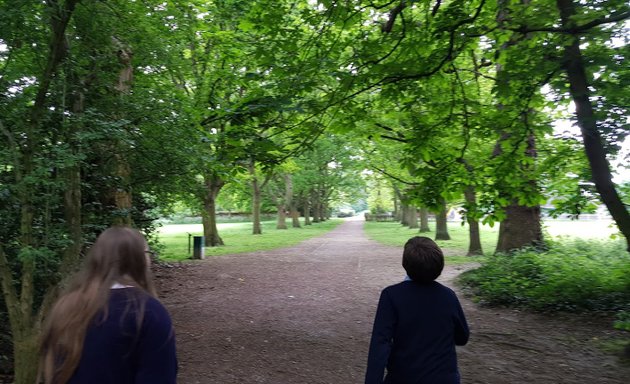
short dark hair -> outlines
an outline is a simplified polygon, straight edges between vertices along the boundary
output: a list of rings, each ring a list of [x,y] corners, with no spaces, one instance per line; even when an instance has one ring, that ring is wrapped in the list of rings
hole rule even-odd
[[[439,246],[431,239],[426,237],[417,236],[408,240],[404,247],[402,265],[408,275],[413,281],[423,283],[434,281],[441,273],[444,267],[444,258],[443,253]]]

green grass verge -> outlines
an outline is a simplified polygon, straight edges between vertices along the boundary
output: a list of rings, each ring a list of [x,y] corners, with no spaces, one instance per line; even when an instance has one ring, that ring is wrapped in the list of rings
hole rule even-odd
[[[299,228],[291,228],[289,220],[289,228],[285,230],[277,230],[275,221],[268,221],[262,222],[262,235],[252,235],[252,223],[238,223],[218,224],[219,234],[226,245],[218,247],[205,247],[205,257],[249,252],[263,250],[269,250],[291,246],[306,240],[323,234],[333,229],[344,220],[332,219],[325,222],[317,223]],[[203,232],[202,224],[174,224],[160,227],[158,238],[160,245],[158,250],[161,260],[170,261],[179,261],[189,259],[191,254],[188,250],[189,234],[196,236],[201,236]]]
[[[611,220],[587,221],[557,220],[545,220],[543,224],[544,238],[560,242],[571,241],[576,238],[585,239],[597,239],[601,240],[608,239],[616,232]],[[368,237],[383,244],[398,246],[403,246],[408,239],[414,236],[423,236],[434,238],[435,222],[431,221],[429,225],[433,232],[419,234],[418,229],[410,229],[396,222],[366,222],[364,229]],[[468,226],[457,222],[448,222],[448,229],[451,240],[446,241],[438,240],[438,245],[443,248],[448,263],[465,263],[473,261],[484,262],[484,257],[466,257],[469,241]],[[480,229],[482,249],[485,256],[494,254],[498,238],[499,224],[492,226],[482,225]]]
[[[433,232],[423,233],[419,233],[418,229],[410,229],[396,222],[374,222],[370,221],[365,223],[364,230],[369,238],[384,244],[402,247],[409,238],[416,236],[425,236],[433,239],[435,236],[435,222],[430,222],[430,227]],[[458,223],[449,223],[448,229],[451,240],[437,240],[438,245],[442,248],[445,254],[447,264],[457,264],[482,261],[484,257],[476,256],[474,257],[466,256],[468,249],[468,226],[462,226]],[[482,248],[485,254],[490,254],[494,252],[498,236],[498,226],[491,227],[487,226],[483,226],[481,230]]]

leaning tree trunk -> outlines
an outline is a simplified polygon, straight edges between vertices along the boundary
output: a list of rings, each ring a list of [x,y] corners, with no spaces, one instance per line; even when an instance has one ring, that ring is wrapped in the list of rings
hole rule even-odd
[[[583,140],[585,152],[589,162],[593,181],[600,196],[626,240],[628,250],[630,253],[630,213],[621,199],[612,180],[610,165],[606,157],[606,151],[603,145],[603,141],[597,126],[597,121],[589,95],[589,85],[579,44],[579,35],[571,35],[569,44],[564,47],[564,67],[568,76],[570,88],[570,93],[575,104],[577,120]],[[575,3],[571,0],[557,0],[557,6],[560,12],[563,27],[570,30],[574,25],[574,21],[570,18],[575,15]]]
[[[202,215],[203,229],[204,227],[205,246],[219,246],[225,244],[219,235],[216,220],[216,197],[225,183],[225,182],[215,175],[207,175],[204,177],[205,187],[205,193],[203,198],[204,208]]]
[[[429,226],[428,213],[428,209],[425,207],[421,207],[419,211],[420,221],[420,227],[419,232],[422,233],[430,232],[431,231]]]
[[[451,240],[450,236],[448,232],[447,221],[447,212],[446,201],[443,199],[441,199],[441,209],[436,214],[436,233],[435,240]]]
[[[483,255],[482,247],[480,237],[480,228],[478,220],[475,219],[469,215],[467,215],[466,219],[469,226],[469,245],[468,249],[467,256],[478,255]],[[466,202],[471,206],[474,206],[476,203],[476,194],[474,186],[467,186],[464,192]]]

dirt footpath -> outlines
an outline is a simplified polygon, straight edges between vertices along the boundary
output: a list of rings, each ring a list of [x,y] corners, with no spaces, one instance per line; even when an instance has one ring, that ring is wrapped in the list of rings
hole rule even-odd
[[[180,368],[179,383],[226,384],[270,383],[275,384],[347,384],[363,382],[372,323],[380,290],[403,279],[404,271],[400,265],[402,248],[384,246],[367,239],[362,231],[362,221],[350,220],[326,235],[287,249],[217,257],[194,263],[159,268],[156,273],[163,301],[173,317],[177,338]],[[511,310],[484,308],[473,304],[458,291],[471,328],[471,338],[467,347],[457,347],[463,383],[535,383],[539,384],[628,383],[630,367],[620,365],[616,357],[604,354],[596,346],[613,335],[609,319],[563,316],[550,317]],[[447,266],[439,281],[454,288],[453,279],[467,267]]]

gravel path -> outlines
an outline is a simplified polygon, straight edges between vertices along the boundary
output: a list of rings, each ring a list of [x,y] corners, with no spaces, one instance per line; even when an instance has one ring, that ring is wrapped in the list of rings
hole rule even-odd
[[[402,247],[388,247],[367,239],[362,230],[362,220],[348,220],[330,233],[286,249],[216,257],[197,262],[160,267],[156,272],[163,302],[172,314],[177,336],[180,367],[179,383],[228,384],[270,383],[275,384],[339,384],[362,383],[364,374],[372,322],[380,290],[404,278],[401,262]],[[510,310],[479,307],[458,292],[468,318],[472,333],[469,345],[457,349],[464,383],[535,383],[539,384],[628,383],[630,367],[621,365],[616,357],[604,354],[597,348],[598,342],[614,336],[609,319],[574,316],[545,316]],[[453,279],[469,266],[448,266],[447,258],[447,266],[439,281],[454,288]]]

